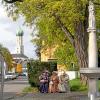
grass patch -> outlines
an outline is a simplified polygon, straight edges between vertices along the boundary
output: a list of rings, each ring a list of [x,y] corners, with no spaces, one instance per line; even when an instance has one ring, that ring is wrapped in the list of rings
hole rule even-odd
[[[88,86],[84,85],[82,85],[79,78],[77,79],[70,80],[69,84],[70,82],[70,87],[71,91],[88,91]],[[100,92],[100,81],[99,79],[97,83],[99,90]]]
[[[72,79],[74,80],[70,80],[69,84],[70,82],[70,87],[71,91],[87,91],[87,86],[81,84],[80,79]]]
[[[74,79],[69,81],[71,91],[82,91],[87,92],[88,90],[88,86],[84,85],[82,85],[80,79],[78,78],[79,79]],[[38,93],[39,92],[38,87],[34,87],[28,86],[29,87],[25,87],[22,92],[25,93]],[[100,92],[100,80],[98,80],[98,86]]]
[[[39,91],[37,87],[33,87],[30,86],[26,87],[25,87],[22,92],[25,93],[38,93]]]
[[[98,85],[97,83],[99,90],[100,93],[100,80],[99,78]]]

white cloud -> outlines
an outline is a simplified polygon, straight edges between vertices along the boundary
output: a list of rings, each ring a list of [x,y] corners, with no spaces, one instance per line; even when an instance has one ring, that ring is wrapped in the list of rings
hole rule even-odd
[[[4,45],[6,47],[12,52],[10,53],[15,53],[16,43],[16,34],[20,26],[23,30],[24,32],[24,38],[23,36],[24,40],[24,47],[25,55],[28,55],[26,56],[36,58],[35,50],[35,46],[29,41],[31,41],[31,37],[30,34],[32,30],[29,28],[25,26],[23,26],[23,19],[21,18],[17,20],[19,21],[13,22],[11,18],[8,18],[6,12],[5,13],[4,9],[2,5],[0,5],[0,43]]]

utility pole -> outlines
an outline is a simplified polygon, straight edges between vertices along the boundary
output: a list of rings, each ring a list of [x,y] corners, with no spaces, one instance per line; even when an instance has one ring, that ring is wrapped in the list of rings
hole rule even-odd
[[[0,53],[0,60],[1,64],[0,62],[1,66],[0,64],[1,70],[1,95],[0,100],[4,100],[3,96],[4,98],[4,59],[2,55]]]

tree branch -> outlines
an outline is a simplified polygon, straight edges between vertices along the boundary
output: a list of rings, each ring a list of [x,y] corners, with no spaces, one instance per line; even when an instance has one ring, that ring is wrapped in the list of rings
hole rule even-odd
[[[57,22],[61,28],[62,30],[66,35],[69,39],[73,46],[74,46],[75,43],[74,38],[74,37],[67,28],[66,26],[65,28],[65,26],[57,15],[54,14],[55,19],[56,17]]]
[[[95,5],[100,5],[100,3],[98,3],[94,2]]]
[[[24,0],[3,0],[8,3],[13,3],[17,1],[22,2]]]

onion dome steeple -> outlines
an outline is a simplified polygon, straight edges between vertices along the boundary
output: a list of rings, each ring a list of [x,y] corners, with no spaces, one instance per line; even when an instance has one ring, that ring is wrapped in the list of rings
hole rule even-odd
[[[17,42],[16,40],[17,45],[16,50],[17,50],[17,54],[24,54],[24,50],[23,39],[24,32],[23,31],[20,27],[19,30],[16,35]]]
[[[17,36],[23,36],[24,33],[22,29],[20,28],[16,35]]]

